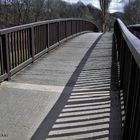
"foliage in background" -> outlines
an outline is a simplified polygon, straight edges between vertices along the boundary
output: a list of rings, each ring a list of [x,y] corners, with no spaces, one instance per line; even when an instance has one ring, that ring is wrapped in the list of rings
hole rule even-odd
[[[101,17],[101,11],[91,5],[85,5],[81,2],[79,0],[79,2],[75,4],[71,4],[63,1],[61,0],[0,0],[0,28],[3,28],[18,25],[34,22],[44,20],[62,18],[82,18],[91,20],[96,24],[97,24],[100,29],[101,27],[101,19],[96,17]]]
[[[131,24],[140,23],[140,0],[137,0],[129,5],[126,5],[124,12],[125,13],[117,13],[109,14],[108,10],[109,4],[111,0],[99,0],[101,6],[101,10],[96,8],[93,6],[89,4],[90,5],[85,5],[80,1],[75,4],[71,4],[61,0],[0,0],[0,28],[10,27],[12,26],[24,24],[38,21],[51,19],[64,18],[80,18],[87,19],[92,21],[98,26],[101,31],[109,31],[113,29],[114,22],[116,18],[120,18],[127,24]]]
[[[135,1],[125,6],[124,10],[124,14],[123,19],[124,21],[127,25],[132,24],[140,24],[140,0],[135,0]]]

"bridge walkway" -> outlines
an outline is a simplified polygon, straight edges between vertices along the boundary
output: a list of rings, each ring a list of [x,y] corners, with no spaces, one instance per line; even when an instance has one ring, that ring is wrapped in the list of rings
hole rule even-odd
[[[119,92],[118,83],[117,66],[114,55],[112,47],[112,33],[106,33],[102,37],[100,33],[86,33],[70,40],[59,47],[50,53],[42,57],[34,63],[30,65],[12,77],[11,81],[1,83],[0,90],[0,133],[7,134],[7,139],[12,140],[29,140],[27,139],[36,140],[60,140],[87,139],[109,140],[107,139],[115,140],[119,140],[121,136],[121,114]]]

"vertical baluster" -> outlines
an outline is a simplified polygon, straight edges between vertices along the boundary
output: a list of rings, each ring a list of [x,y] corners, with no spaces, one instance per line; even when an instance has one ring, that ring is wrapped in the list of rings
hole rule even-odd
[[[4,69],[7,74],[7,79],[5,80],[10,80],[11,74],[10,73],[10,69],[11,65],[10,67],[9,56],[10,55],[9,52],[8,39],[8,34],[6,34],[2,36],[2,40],[3,52],[4,68]]]
[[[10,66],[10,69],[12,69],[12,56],[11,43],[11,33],[10,33],[6,36],[8,36],[8,40],[9,52],[9,57],[10,61],[9,59]]]
[[[131,74],[129,88],[127,95],[125,95],[126,101],[125,100],[126,112],[126,118],[124,128],[124,137],[125,139],[129,139],[129,134],[128,136],[130,126],[130,122],[132,113],[132,102],[134,98],[134,93],[136,82],[135,77],[136,79],[137,74],[136,69],[136,64],[134,59],[132,58],[131,70]]]
[[[39,52],[41,52],[42,48],[42,39],[41,36],[42,38],[41,32],[42,34],[42,26],[40,26],[38,27],[39,33]]]
[[[65,21],[65,39],[67,36],[67,21]]]
[[[27,34],[27,29],[24,29],[24,36],[25,48],[25,62],[28,58],[27,49],[27,36],[26,38]]]
[[[60,21],[58,21],[58,43],[61,39],[60,38]]]
[[[135,137],[135,132],[138,126],[137,127],[137,122],[138,118],[137,118],[139,113],[140,113],[138,110],[139,110],[138,105],[139,107],[140,96],[139,92],[140,94],[139,90],[140,92],[140,71],[138,67],[137,72],[137,78],[136,76],[137,83],[134,96],[133,104],[132,117],[130,129],[131,134],[130,139],[131,140],[131,139],[136,140],[137,140]]]
[[[52,28],[52,23],[50,23],[49,26],[49,44],[51,47],[52,43],[52,33],[51,26]]]
[[[21,58],[20,51],[20,44],[19,31],[17,31],[17,46],[18,58],[18,66],[21,62]]]
[[[49,30],[50,26],[49,28],[49,23],[46,25],[48,26],[47,29],[47,33],[48,45],[47,43],[48,50],[49,52],[50,42],[50,34]]]
[[[14,36],[14,41],[13,39],[14,43],[14,47],[13,45],[14,49],[14,55],[15,61],[14,59],[15,67],[18,65],[17,62],[17,54],[16,41],[16,34],[17,33],[13,32]]]
[[[26,38],[27,50],[27,59],[31,58],[30,57],[29,50],[30,43],[29,45],[29,29],[27,29],[26,34]]]
[[[44,25],[43,28],[43,41],[44,39],[43,44],[43,49],[46,49],[47,35],[46,37],[46,25]]]
[[[23,63],[25,60],[25,39],[24,35],[25,33],[23,29],[22,32],[22,41],[23,45],[22,43],[23,53]]]
[[[38,54],[40,52],[42,47],[41,44],[41,26],[38,26],[38,30],[39,42],[39,46],[38,47],[39,49]]]
[[[13,39],[14,41],[13,37],[13,33],[9,33],[11,34],[11,53],[12,57],[11,62],[11,68],[14,68],[14,48],[13,45],[14,47],[14,43]]]
[[[37,54],[37,41],[38,43],[37,34],[37,27],[36,26],[33,28],[31,28],[32,41],[32,44],[34,44],[35,50],[35,54]],[[33,35],[34,37],[34,43],[33,40]],[[34,30],[33,31],[33,29],[34,29]]]
[[[30,28],[30,41],[31,39],[30,44],[30,54],[32,58],[32,62],[34,62],[35,48],[35,29],[34,31],[35,27],[31,27],[33,28]]]
[[[15,43],[16,55],[16,60],[17,58],[16,62],[16,66],[20,65],[19,64],[19,58],[18,47],[18,43],[17,32],[15,32]]]
[[[23,45],[23,37],[22,33],[23,31],[21,29],[20,34],[20,38],[19,36],[20,40],[20,46],[21,58],[21,63],[24,62],[24,55],[23,48],[24,50]]]
[[[3,58],[3,54],[2,43],[2,39],[0,35],[0,72],[1,70],[0,75],[4,74],[4,69]]]
[[[31,50],[31,42],[30,44],[31,40],[30,35],[30,29],[31,31],[30,27],[27,31],[28,31],[27,34],[28,32],[27,36],[28,46],[28,58],[31,58],[31,52],[30,54]]]

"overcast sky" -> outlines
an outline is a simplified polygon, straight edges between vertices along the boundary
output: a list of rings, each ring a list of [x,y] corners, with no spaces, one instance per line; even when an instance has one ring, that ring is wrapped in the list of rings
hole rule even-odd
[[[112,2],[111,2],[109,10],[111,13],[114,12],[121,11],[119,12],[123,11],[123,8],[125,4],[126,4],[128,0],[112,0]],[[94,5],[95,7],[99,8],[100,7],[99,4],[99,0],[81,0],[79,1],[81,1],[86,4],[90,4],[89,3]],[[66,0],[65,1],[72,3],[76,3],[76,2],[80,0]]]

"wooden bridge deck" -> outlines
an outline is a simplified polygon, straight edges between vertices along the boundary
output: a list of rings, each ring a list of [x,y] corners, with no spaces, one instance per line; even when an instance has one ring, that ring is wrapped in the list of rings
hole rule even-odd
[[[14,76],[13,76],[11,81],[2,83],[0,87],[0,134],[7,134],[6,140],[26,140],[30,139],[35,140],[46,140],[44,139],[53,140],[71,140],[76,139],[83,140],[93,139],[104,140],[120,140],[121,134],[121,115],[119,95],[117,71],[117,64],[114,57],[112,58],[113,53],[112,46],[112,33],[106,33],[99,39],[100,33],[87,33],[72,39],[65,43],[56,50],[47,55],[44,56],[33,64],[27,67]]]

